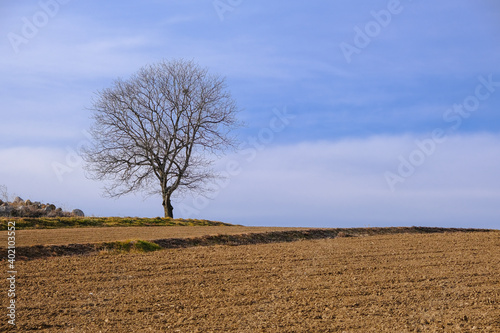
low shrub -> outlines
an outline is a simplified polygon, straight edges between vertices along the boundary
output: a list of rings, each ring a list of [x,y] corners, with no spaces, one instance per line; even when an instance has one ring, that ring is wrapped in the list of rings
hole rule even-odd
[[[114,253],[137,252],[151,252],[156,251],[162,249],[158,244],[143,240],[127,240],[125,241],[118,241],[110,243],[106,243],[104,248],[110,252]]]
[[[142,240],[138,240],[134,245],[134,249],[135,249],[141,252],[150,252],[160,250],[161,248],[158,244]]]

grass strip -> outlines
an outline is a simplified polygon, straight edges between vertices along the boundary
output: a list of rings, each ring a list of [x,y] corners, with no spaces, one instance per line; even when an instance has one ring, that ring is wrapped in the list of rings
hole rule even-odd
[[[41,217],[37,218],[19,217],[0,217],[0,230],[7,230],[9,220],[16,222],[16,230],[37,229],[75,228],[84,227],[122,227],[133,226],[233,226],[231,224],[215,221],[192,219],[181,219],[163,218],[159,217],[153,218],[121,217]]]
[[[221,234],[190,238],[173,238],[148,241],[133,240],[101,243],[58,245],[39,245],[16,248],[16,260],[27,260],[66,255],[85,255],[102,252],[122,253],[127,252],[148,252],[163,249],[184,248],[198,246],[227,245],[231,246],[285,242],[342,237],[352,237],[406,233],[417,234],[456,232],[498,232],[498,230],[480,229],[442,228],[420,227],[390,227],[388,228],[347,228],[313,229],[290,231],[279,231],[259,233],[252,233],[233,235]],[[0,248],[0,262],[7,259],[7,248]]]

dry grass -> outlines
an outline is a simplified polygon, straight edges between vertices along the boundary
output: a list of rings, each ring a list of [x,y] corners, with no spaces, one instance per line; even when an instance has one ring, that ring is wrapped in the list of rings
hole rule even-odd
[[[149,240],[173,238],[177,238],[198,237],[208,235],[253,233],[258,232],[294,230],[307,229],[305,228],[281,228],[259,227],[225,226],[161,226],[159,227],[99,227],[47,229],[21,230],[16,230],[16,246],[23,246],[46,245],[56,245],[110,242],[131,239],[138,239]],[[7,231],[0,231],[0,239],[6,239],[7,235]]]
[[[120,227],[143,226],[231,226],[231,224],[215,221],[192,219],[182,219],[162,218],[158,217],[154,218],[122,217],[85,217],[65,216],[61,217],[0,217],[0,230],[7,230],[8,221],[15,221],[17,230],[36,229],[76,228],[89,227]]]

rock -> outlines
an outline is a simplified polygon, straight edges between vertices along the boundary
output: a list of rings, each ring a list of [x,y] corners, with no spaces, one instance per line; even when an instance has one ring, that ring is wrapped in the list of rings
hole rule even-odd
[[[16,208],[15,207],[15,211],[11,213],[13,213],[13,215],[21,217],[29,215],[28,214],[28,208],[25,206],[20,206]]]
[[[65,211],[61,208],[56,208],[56,206],[52,204],[43,204],[38,201],[33,202],[30,200],[25,201],[21,198],[17,196],[12,203],[0,200],[0,216],[11,217],[43,217],[41,216],[54,217],[69,216],[84,217],[85,215],[83,211],[79,209],[75,209],[71,212]]]
[[[73,215],[80,217],[84,217],[85,215],[83,211],[79,209],[74,209],[72,212]]]
[[[13,209],[9,206],[7,205],[4,205],[0,206],[0,216],[9,216],[12,210]]]

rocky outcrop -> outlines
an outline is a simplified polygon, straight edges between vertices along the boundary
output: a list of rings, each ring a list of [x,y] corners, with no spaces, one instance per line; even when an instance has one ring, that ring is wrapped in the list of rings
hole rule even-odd
[[[12,210],[13,209],[9,206],[7,205],[3,205],[1,206],[0,207],[0,216],[10,216],[10,214]]]
[[[20,197],[16,197],[12,202],[5,202],[0,199],[0,216],[7,217],[72,217],[70,216],[84,217],[85,215],[83,211],[79,209],[75,209],[71,212],[66,212],[52,204],[43,204],[40,202],[33,202],[30,200],[24,200]]]
[[[79,209],[74,209],[72,212],[73,215],[79,217],[84,217],[85,215],[83,211]]]

